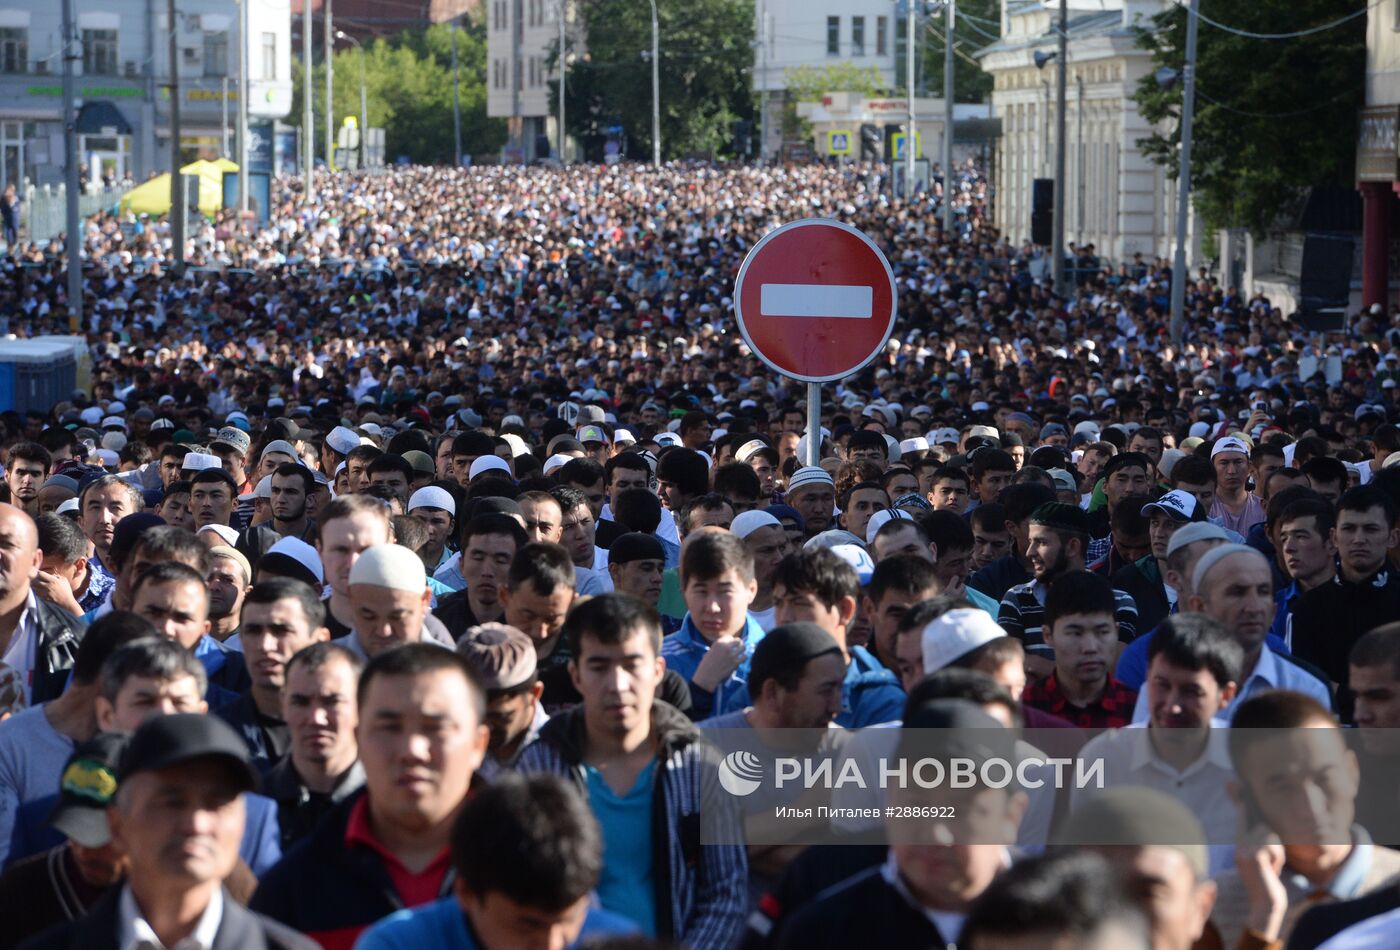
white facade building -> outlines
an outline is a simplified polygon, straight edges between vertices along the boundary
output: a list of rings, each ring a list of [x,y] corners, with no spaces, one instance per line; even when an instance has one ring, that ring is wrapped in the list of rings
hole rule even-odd
[[[845,61],[857,67],[877,67],[883,88],[890,91],[904,85],[904,26],[897,16],[893,0],[756,0],[754,88],[759,95],[768,97],[770,118],[768,144],[770,154],[776,154],[782,141],[779,115],[787,84],[787,70],[802,67],[820,68]]]
[[[1165,170],[1149,161],[1136,143],[1153,132],[1132,98],[1140,80],[1154,70],[1149,53],[1136,46],[1133,28],[1165,9],[1171,0],[1066,0],[1069,4],[1065,206],[1066,244],[1093,244],[1100,257],[1129,262],[1134,254],[1171,255],[1175,225],[1175,184]],[[1058,40],[1054,32],[1059,13],[1057,0],[1002,0],[1001,40],[977,53],[985,70],[994,76],[993,107],[1003,126],[995,164],[995,223],[1012,242],[1030,239],[1034,179],[1054,179],[1058,60],[1037,69],[1033,55],[1058,51]]]
[[[551,143],[557,142],[557,114],[551,107],[550,84],[558,81],[558,70],[549,66],[559,40],[561,13],[564,18],[565,41],[571,61],[581,55],[582,30],[578,17],[578,5],[568,0],[485,0],[487,15],[487,113],[490,117],[508,119],[510,140],[505,149],[507,159],[529,161],[549,155],[540,139],[544,136]]]
[[[79,150],[91,176],[120,178],[129,173],[138,181],[170,167],[168,98],[170,37],[165,4],[150,0],[84,0],[76,5]],[[30,0],[0,0],[0,185],[59,182],[64,174],[61,5]],[[177,13],[182,146],[190,158],[221,152],[227,113],[230,143],[235,141],[241,44],[240,7],[231,0],[180,0]],[[260,125],[288,115],[292,104],[289,0],[260,0],[250,4],[246,40],[249,45],[250,123]]]

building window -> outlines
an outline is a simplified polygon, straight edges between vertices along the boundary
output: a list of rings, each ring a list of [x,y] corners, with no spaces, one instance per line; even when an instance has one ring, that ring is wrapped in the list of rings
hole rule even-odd
[[[205,31],[203,38],[203,75],[207,77],[222,77],[228,74],[227,64],[228,42],[228,31]]]
[[[0,28],[0,73],[23,73],[28,71],[27,30],[23,28]]]
[[[116,75],[118,71],[118,54],[117,29],[84,29],[82,33],[83,55],[83,71],[85,75]]]
[[[855,57],[863,57],[865,53],[865,16],[853,16],[851,28],[851,47],[850,56]]]
[[[829,16],[827,19],[827,49],[826,51],[828,56],[835,56],[839,55],[840,22],[840,16]]]
[[[263,32],[261,39],[261,58],[262,72],[261,79],[266,80],[273,80],[277,79],[276,72],[277,49],[276,40],[276,34],[272,32]]]
[[[878,16],[876,19],[876,48],[875,55],[882,57],[887,55],[887,16]]]

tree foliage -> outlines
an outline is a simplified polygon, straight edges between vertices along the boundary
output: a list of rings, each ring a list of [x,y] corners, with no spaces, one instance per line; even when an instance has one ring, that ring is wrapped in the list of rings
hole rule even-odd
[[[385,128],[385,158],[390,162],[402,154],[419,163],[451,163],[454,158],[453,119],[452,29],[448,24],[438,24],[424,29],[410,30],[391,38],[379,38],[364,43],[364,66],[368,125]],[[465,19],[457,35],[460,108],[463,153],[480,154],[497,151],[506,140],[505,122],[486,117],[486,40],[484,23]],[[336,128],[348,115],[360,120],[361,51],[353,46],[335,51],[333,105]],[[313,69],[313,102],[317,155],[324,158],[325,104],[325,63],[316,63]],[[295,65],[293,111],[286,121],[299,127],[302,120],[301,101],[303,72],[299,62]]]
[[[810,122],[798,116],[796,108],[797,103],[819,101],[824,95],[834,92],[848,92],[859,96],[874,97],[887,92],[880,70],[875,65],[859,66],[847,60],[816,67],[808,66],[791,67],[784,70],[784,80],[787,93],[781,119],[785,138],[791,140],[810,140],[813,133]]]
[[[955,5],[954,52],[955,65],[954,88],[956,102],[989,102],[994,78],[974,62],[969,61],[974,52],[995,42],[999,32],[1000,0],[957,0]],[[920,68],[924,78],[922,86],[936,96],[943,96],[944,40],[945,17],[941,11],[924,20]],[[895,81],[903,86],[904,76],[898,76]]]
[[[659,47],[660,122],[663,157],[673,158],[696,152],[718,153],[729,148],[735,120],[751,120],[755,112],[749,77],[753,59],[754,17],[752,3],[745,0],[657,0]],[[597,143],[615,121],[623,127],[629,156],[640,158],[652,155],[651,8],[647,0],[582,0],[581,13],[587,37],[587,54],[570,60],[566,85],[566,118],[570,131],[586,144]],[[557,84],[550,98],[557,102]]]
[[[1264,40],[1237,36],[1203,22],[1199,23],[1192,159],[1193,201],[1210,229],[1242,226],[1261,233],[1306,186],[1351,184],[1354,171],[1357,113],[1363,102],[1366,17],[1361,17],[1310,36],[1281,40]],[[1355,11],[1356,0],[1199,0],[1200,13],[1233,28],[1256,33],[1283,33],[1326,24]],[[1164,128],[1138,143],[1151,160],[1177,175],[1182,88],[1180,83],[1162,91],[1151,74],[1141,80],[1134,96],[1145,119]],[[1184,66],[1186,7],[1174,5],[1139,33],[1138,44],[1152,52],[1154,69],[1165,66],[1180,70]]]

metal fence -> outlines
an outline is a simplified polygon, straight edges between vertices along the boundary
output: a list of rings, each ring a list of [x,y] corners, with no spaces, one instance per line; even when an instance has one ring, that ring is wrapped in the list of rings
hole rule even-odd
[[[25,193],[25,221],[28,240],[45,243],[63,233],[66,227],[66,187],[62,184],[55,186],[29,186]],[[122,186],[114,189],[80,194],[78,202],[80,218],[84,218],[115,207],[130,186]]]

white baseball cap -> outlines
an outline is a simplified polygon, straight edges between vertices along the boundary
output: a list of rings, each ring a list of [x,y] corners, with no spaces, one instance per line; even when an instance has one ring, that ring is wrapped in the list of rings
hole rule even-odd
[[[1248,456],[1250,451],[1248,447],[1241,439],[1231,436],[1219,440],[1212,446],[1211,455],[1212,459],[1225,452],[1238,452]]]

